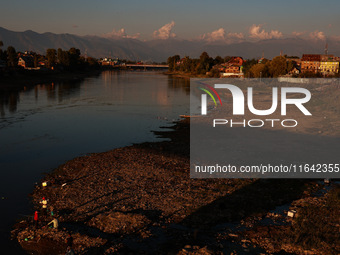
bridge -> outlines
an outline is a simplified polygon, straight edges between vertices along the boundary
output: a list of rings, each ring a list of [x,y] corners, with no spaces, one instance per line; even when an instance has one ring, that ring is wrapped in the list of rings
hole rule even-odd
[[[126,64],[125,66],[128,68],[133,68],[140,69],[138,68],[145,69],[166,69],[170,67],[168,65],[154,64]]]

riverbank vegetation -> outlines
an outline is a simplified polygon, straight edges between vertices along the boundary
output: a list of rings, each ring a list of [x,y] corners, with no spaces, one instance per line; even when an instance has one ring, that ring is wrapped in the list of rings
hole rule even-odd
[[[82,56],[80,50],[75,48],[70,48],[69,50],[55,49],[47,49],[45,56],[34,52],[17,52],[14,47],[10,46],[4,50],[0,48],[0,90],[5,90],[20,89],[40,83],[46,83],[76,80],[82,79],[89,76],[98,74],[101,71],[100,66],[97,60],[91,57],[86,57]],[[2,42],[0,40],[0,46],[2,46]]]
[[[243,63],[235,65],[234,58],[243,58],[239,57],[226,56],[224,57],[218,56],[214,58],[210,57],[207,52],[203,52],[199,58],[191,58],[187,56],[181,58],[181,56],[177,55],[172,56],[167,59],[167,63],[169,66],[169,74],[173,74],[197,77],[222,77],[224,72],[230,67],[237,67],[234,75],[228,76],[231,77],[260,78],[274,78],[282,76],[286,76],[306,78],[312,78],[325,77],[324,75],[318,72],[300,72],[298,63],[297,62],[298,57],[292,56],[290,57],[286,55],[282,56],[277,56],[270,60],[265,58],[257,59],[246,59],[242,61]],[[327,75],[327,77],[339,77],[338,73],[333,75]]]

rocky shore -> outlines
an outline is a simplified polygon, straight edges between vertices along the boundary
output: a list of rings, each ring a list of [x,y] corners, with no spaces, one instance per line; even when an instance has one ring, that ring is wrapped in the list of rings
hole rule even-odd
[[[71,234],[74,240],[72,249],[78,254],[259,254],[293,252],[297,254],[327,254],[320,250],[306,249],[298,243],[282,244],[270,239],[270,229],[260,235],[259,229],[267,227],[277,229],[291,226],[294,220],[287,220],[286,214],[294,201],[306,201],[312,198],[321,199],[314,194],[324,186],[315,181],[307,180],[266,180],[244,179],[189,179],[189,119],[177,123],[172,127],[173,131],[155,133],[160,136],[170,138],[170,141],[139,144],[106,152],[91,154],[74,159],[62,165],[46,176],[35,188],[32,197],[35,211],[41,209],[40,200],[45,196],[48,200],[48,208],[59,221],[59,229],[54,229],[45,226],[54,217],[42,216],[39,228],[34,228],[30,220],[26,218],[16,225],[12,233],[24,249],[34,254],[65,254],[67,234]],[[330,250],[336,252],[337,247],[329,246]],[[47,182],[47,187],[41,186],[42,182]]]

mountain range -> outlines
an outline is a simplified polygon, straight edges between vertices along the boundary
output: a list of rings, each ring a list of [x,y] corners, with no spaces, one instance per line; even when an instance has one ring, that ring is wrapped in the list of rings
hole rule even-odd
[[[288,38],[272,39],[256,41],[245,41],[226,44],[225,42],[209,42],[202,40],[185,40],[176,38],[162,39],[157,39],[145,41],[129,38],[120,38],[118,37],[106,38],[99,36],[82,36],[71,34],[39,33],[29,30],[22,32],[11,31],[4,28],[0,27],[0,39],[4,44],[4,48],[11,45],[18,51],[33,51],[44,55],[48,48],[60,48],[67,50],[72,47],[80,49],[82,53],[96,58],[107,57],[117,57],[122,59],[163,62],[170,56],[177,54],[183,57],[188,56],[197,58],[205,50],[212,58],[218,55],[223,56],[241,56],[244,58],[258,58],[263,56],[270,59],[280,54],[281,50],[284,54],[297,56],[301,57],[305,53],[324,54],[325,41],[319,40],[310,40],[296,37],[292,38]],[[340,57],[340,42],[335,40],[328,40],[329,53]]]

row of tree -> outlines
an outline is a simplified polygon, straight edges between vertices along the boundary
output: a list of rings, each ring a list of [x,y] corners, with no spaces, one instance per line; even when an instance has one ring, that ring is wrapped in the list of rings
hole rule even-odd
[[[80,50],[76,48],[72,47],[67,51],[60,48],[57,49],[59,50],[53,49],[47,49],[46,53],[47,65],[50,69],[53,66],[61,66],[66,69],[81,69],[85,68],[89,66],[94,67],[98,67],[99,65],[97,60],[91,57],[86,58],[82,56]]]
[[[14,47],[10,46],[5,50],[2,50],[3,44],[2,40],[1,42],[0,40],[0,60],[5,61],[7,64],[7,66],[14,67],[17,65],[17,53]]]
[[[181,59],[179,55],[175,55],[171,57],[168,58],[167,63],[169,66],[169,71],[174,72],[174,71],[178,71],[192,74],[196,75],[205,74],[211,71],[211,70],[214,65],[223,63],[227,60],[219,56],[215,58],[210,57],[207,52],[203,52],[200,56],[199,59],[191,59],[190,57],[186,56],[185,58]]]
[[[58,50],[54,49],[47,49],[45,56],[34,53],[30,54],[30,57],[34,57],[33,58],[34,67],[38,67],[40,62],[46,62],[48,68],[60,67],[64,69],[69,70],[82,69],[88,67],[99,67],[98,61],[94,58],[90,57],[84,58],[86,57],[81,56],[81,53],[79,49],[73,47],[66,51],[59,48]],[[1,49],[3,45],[3,41],[0,41],[0,60],[5,61],[8,67],[16,67],[18,63],[18,54],[14,47],[10,46],[4,51]]]
[[[245,70],[245,77],[256,77],[254,78],[261,77],[278,77],[286,74],[292,71],[294,68],[296,64],[294,61],[286,61],[286,58],[283,56],[276,56],[278,57],[274,57],[271,61],[266,59],[262,59],[261,63],[256,63],[252,62],[252,64],[248,70]]]
[[[199,59],[192,59],[189,57],[184,57],[182,60],[178,54],[168,58],[167,63],[169,66],[169,71],[174,72],[182,72],[191,74],[196,75],[203,75],[208,74],[214,77],[219,77],[220,74],[217,68],[212,68],[216,65],[222,64],[227,62],[231,59],[230,55],[223,58],[219,56],[215,58],[210,57],[206,52],[202,52]],[[247,77],[276,77],[287,74],[293,70],[296,65],[295,61],[286,61],[286,58],[283,56],[278,56],[271,60],[263,59],[260,63],[255,59],[246,60],[243,64],[242,70],[246,78]]]

